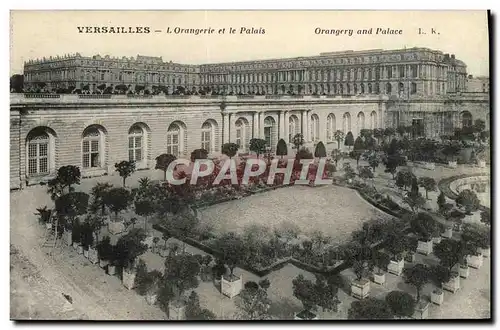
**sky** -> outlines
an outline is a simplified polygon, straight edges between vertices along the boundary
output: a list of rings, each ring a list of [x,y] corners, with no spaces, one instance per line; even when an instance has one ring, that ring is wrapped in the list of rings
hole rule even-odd
[[[107,55],[116,57],[144,55],[149,56],[162,56],[163,60],[186,64],[198,64],[318,55],[322,52],[377,49],[398,49],[416,47],[425,47],[453,54],[466,63],[468,73],[476,76],[489,74],[489,49],[487,11],[11,11],[10,50],[10,74],[22,73],[25,60],[79,52],[82,56]],[[94,34],[79,33],[78,27],[112,26],[137,27],[150,27],[151,34]],[[182,29],[213,28],[215,33],[202,35],[166,33],[168,27],[172,30],[177,27]],[[354,30],[352,35],[315,34],[316,29],[331,30]],[[382,30],[402,30],[401,34],[375,34],[378,28]],[[240,34],[241,28],[262,32],[254,34]],[[357,29],[371,29],[373,34],[357,34]],[[229,34],[229,28],[237,29],[235,34]],[[217,33],[225,27],[225,33]]]

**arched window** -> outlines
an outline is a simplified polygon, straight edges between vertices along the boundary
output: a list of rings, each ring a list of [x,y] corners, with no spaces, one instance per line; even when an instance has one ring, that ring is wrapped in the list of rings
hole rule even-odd
[[[464,111],[462,114],[462,128],[466,127],[470,127],[473,125],[472,114],[468,111]]]
[[[179,124],[174,122],[169,127],[167,133],[167,154],[171,154],[177,157],[182,153],[183,139],[183,132],[182,128]]]
[[[377,113],[374,111],[372,111],[370,115],[370,127],[372,130],[376,128],[377,128]]]
[[[242,152],[245,152],[247,148],[248,141],[247,140],[247,134],[248,122],[247,120],[243,118],[239,118],[235,123],[236,129],[236,139],[235,143],[239,146],[239,150]]]
[[[273,118],[271,117],[266,117],[264,120],[264,138],[266,141],[267,147],[269,147],[273,148],[274,146],[274,136],[276,132],[275,131],[275,122]]]
[[[372,86],[372,84],[370,83],[368,83],[368,92],[369,94],[373,93]]]
[[[343,132],[350,132],[351,130],[351,117],[349,113],[347,111],[343,116]]]
[[[104,130],[99,125],[93,125],[86,128],[83,133],[82,150],[82,165],[83,169],[101,168],[104,167],[105,159],[105,137]]]
[[[206,150],[209,153],[213,152],[214,136],[214,126],[208,121],[207,121],[202,125],[201,132],[202,133],[201,140],[201,148]]]
[[[36,128],[29,133],[27,139],[27,177],[36,176],[40,176],[50,174],[49,157],[51,156],[50,147],[50,137],[48,133],[42,128]]]
[[[311,124],[310,122],[311,128],[311,139],[314,141],[318,141],[319,139],[319,119],[317,115],[315,114],[314,113],[311,117]]]
[[[129,129],[128,135],[129,141],[129,161],[134,161],[138,163],[144,160],[145,155],[144,148],[144,131],[139,125],[135,124]]]
[[[361,130],[365,128],[365,117],[363,112],[359,112],[357,118],[358,135],[360,134]]]
[[[327,118],[327,141],[330,142],[334,141],[334,134],[336,131],[336,119],[334,114],[329,114]]]

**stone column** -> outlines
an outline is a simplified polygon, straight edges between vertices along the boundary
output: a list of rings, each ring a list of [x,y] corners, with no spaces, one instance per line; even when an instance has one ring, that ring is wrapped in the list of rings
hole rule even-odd
[[[261,112],[259,115],[259,138],[263,139],[265,138],[264,133],[264,121],[265,113]]]
[[[227,114],[223,114],[223,135],[222,144],[229,142],[229,115]]]
[[[253,115],[253,124],[252,137],[254,138],[258,138],[259,136],[259,112],[254,112]]]
[[[229,113],[227,115],[227,129],[228,127],[227,134],[227,142],[231,142],[231,119],[232,115],[233,114]]]
[[[288,145],[289,141],[288,138],[289,134],[289,112],[287,111],[283,111],[283,138]]]
[[[285,140],[286,143],[285,134],[285,124],[286,126],[285,117],[285,111],[279,111],[278,114],[278,119],[279,117],[278,123],[279,127],[278,132],[278,140],[281,139]]]

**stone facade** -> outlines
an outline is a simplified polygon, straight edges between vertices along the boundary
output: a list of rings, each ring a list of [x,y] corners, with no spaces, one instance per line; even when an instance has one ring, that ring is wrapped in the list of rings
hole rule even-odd
[[[123,92],[136,91],[136,87],[140,86],[149,92],[162,91],[168,94],[178,92],[182,94],[201,93],[225,93],[231,95],[270,95],[355,95],[382,94],[404,96],[431,96],[466,91],[466,65],[452,54],[444,54],[439,51],[426,48],[411,48],[396,50],[384,50],[350,51],[323,53],[318,56],[197,65],[187,65],[163,61],[161,57],[136,56],[137,58],[115,58],[97,55],[90,57],[84,57],[79,54],[47,58],[25,62],[24,70],[25,90],[31,92],[40,90],[53,91],[60,89],[83,90],[96,93],[106,89],[108,93],[116,93],[115,87],[121,85]]]
[[[334,131],[352,132],[355,138],[363,128],[370,129],[396,126],[392,119],[395,112],[399,113],[399,102],[384,95],[336,96],[167,96],[132,97],[124,95],[11,94],[10,117],[11,146],[10,151],[11,189],[48,180],[60,166],[71,164],[80,167],[85,177],[115,174],[114,163],[124,160],[136,160],[138,168],[154,168],[155,158],[162,153],[170,153],[187,158],[194,149],[205,148],[213,155],[220,153],[222,143],[233,142],[240,145],[240,152],[248,152],[249,142],[252,137],[267,139],[272,152],[281,137],[290,144],[293,134],[302,133],[306,141],[306,146],[312,149],[317,142],[324,141],[328,152],[338,147],[333,135]],[[488,99],[476,100],[459,96],[453,96],[446,99],[415,99],[408,103],[410,111],[406,113],[409,118],[414,118],[420,111],[425,115],[424,127],[431,136],[441,134],[444,123],[441,109],[447,109],[454,119],[447,123],[451,128],[461,126],[461,114],[467,113],[471,115],[467,122],[480,118],[486,120],[490,117]]]

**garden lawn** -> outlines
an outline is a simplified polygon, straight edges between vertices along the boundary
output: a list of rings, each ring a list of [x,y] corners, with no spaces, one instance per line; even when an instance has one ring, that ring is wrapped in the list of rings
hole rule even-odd
[[[283,223],[287,222],[295,224],[305,234],[318,230],[332,237],[334,244],[344,242],[350,239],[352,231],[359,229],[364,221],[377,217],[390,217],[377,209],[360,197],[356,191],[338,186],[327,185],[313,188],[308,186],[292,186],[269,191],[257,194],[240,199],[219,204],[198,210],[201,222],[213,226],[214,231],[218,233],[228,231],[242,232],[245,227],[255,224],[271,228],[277,228]]]

